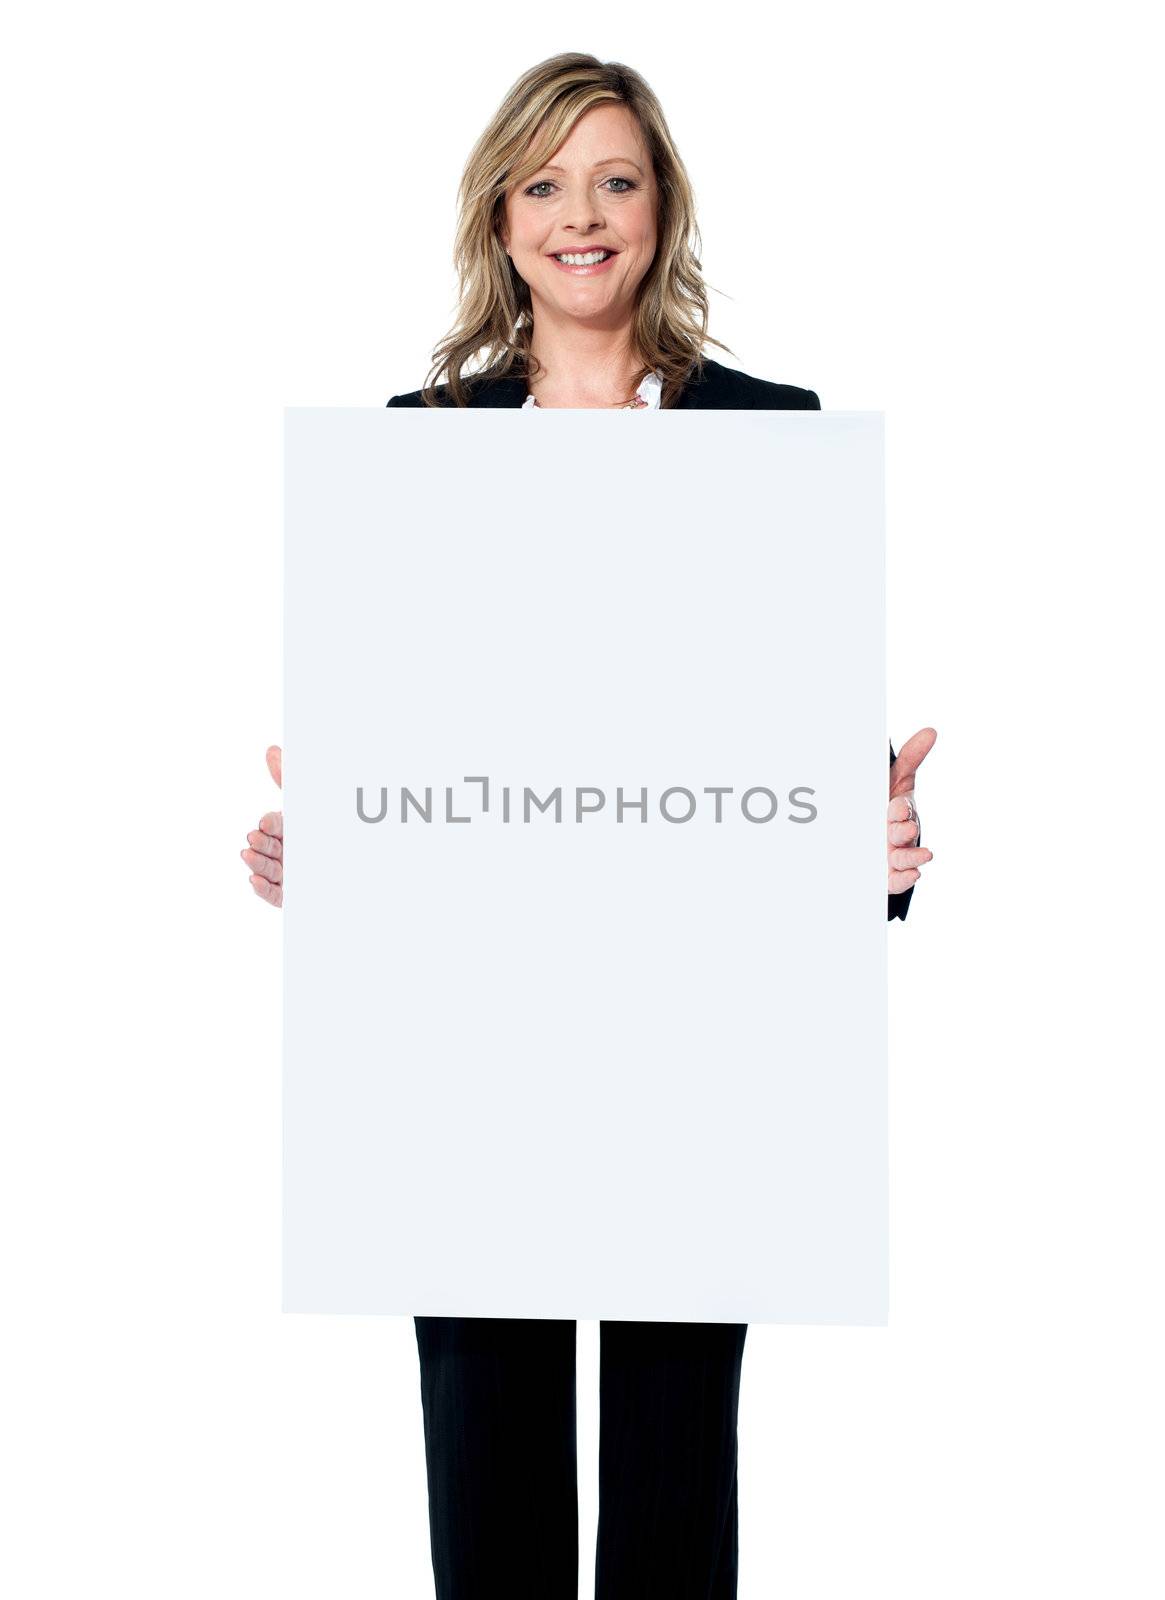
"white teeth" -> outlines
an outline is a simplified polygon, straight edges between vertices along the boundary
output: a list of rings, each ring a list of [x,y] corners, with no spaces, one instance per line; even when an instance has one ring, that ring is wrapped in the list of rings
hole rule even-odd
[[[596,264],[606,258],[611,252],[604,250],[597,250],[585,254],[569,253],[558,253],[555,258],[567,265],[587,265]]]

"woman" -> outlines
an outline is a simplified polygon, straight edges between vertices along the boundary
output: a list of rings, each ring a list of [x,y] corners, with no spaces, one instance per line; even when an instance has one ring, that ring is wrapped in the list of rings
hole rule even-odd
[[[692,191],[655,96],[638,73],[587,55],[565,54],[539,64],[515,83],[470,156],[461,184],[456,253],[462,288],[458,324],[438,348],[424,388],[389,399],[394,406],[820,409],[815,392],[749,377],[701,355],[707,336],[707,296],[691,241],[698,242]],[[578,1568],[574,1321],[417,1317],[433,1556],[438,1600],[488,1596],[575,1600]],[[738,1542],[736,1436],[744,1325],[605,1322],[601,1325],[600,1504],[596,1574],[597,1600],[736,1596]],[[889,918],[903,918],[929,849],[922,849],[913,801],[914,773],[937,736],[930,728],[917,732],[891,761],[887,843]],[[243,851],[256,892],[277,906],[282,902],[282,818],[270,812]],[[281,782],[281,752],[272,746],[267,763]],[[482,369],[463,378],[462,367],[485,354]]]

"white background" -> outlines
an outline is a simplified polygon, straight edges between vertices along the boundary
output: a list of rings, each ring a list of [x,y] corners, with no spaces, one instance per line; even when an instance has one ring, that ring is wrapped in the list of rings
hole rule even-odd
[[[825,407],[887,412],[890,737],[939,728],[917,788],[925,841],[935,850],[905,924],[891,924],[891,1322],[887,1329],[752,1328],[740,1400],[741,1597],[1159,1596],[1162,1587],[1161,1136],[1158,565],[1162,531],[1158,65],[1143,5],[850,5],[426,8],[395,23],[387,6],[233,4],[43,5],[8,18],[0,90],[5,159],[3,342],[5,785],[2,1227],[5,1588],[15,1595],[413,1595],[431,1594],[416,1344],[407,1320],[282,1318],[279,1313],[279,914],[253,897],[237,850],[276,795],[262,756],[280,732],[280,442],[284,404],[376,404],[418,384],[451,314],[455,182],[472,141],[517,73],[555,51],[577,47],[636,65],[660,94],[699,197],[716,332],[749,373],[817,388]],[[591,1586],[597,1440],[597,1325],[580,1325],[581,1595]],[[553,515],[602,494],[600,479],[535,512]]]

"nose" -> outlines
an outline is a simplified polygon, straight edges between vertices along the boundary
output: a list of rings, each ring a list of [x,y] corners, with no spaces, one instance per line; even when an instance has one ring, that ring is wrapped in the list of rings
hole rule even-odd
[[[602,228],[605,224],[599,201],[589,180],[585,179],[569,189],[565,206],[564,226],[585,235],[595,228]]]

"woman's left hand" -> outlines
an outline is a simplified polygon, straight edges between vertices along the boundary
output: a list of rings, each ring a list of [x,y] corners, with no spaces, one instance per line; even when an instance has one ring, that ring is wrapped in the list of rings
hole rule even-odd
[[[911,887],[920,877],[921,866],[932,858],[932,851],[916,844],[920,831],[918,814],[914,802],[914,783],[917,770],[937,739],[937,730],[927,727],[915,733],[903,744],[890,768],[887,843],[888,893],[899,894]]]

